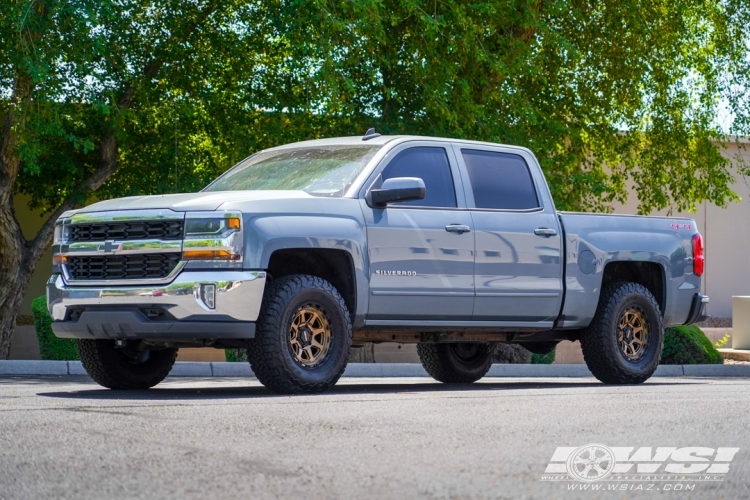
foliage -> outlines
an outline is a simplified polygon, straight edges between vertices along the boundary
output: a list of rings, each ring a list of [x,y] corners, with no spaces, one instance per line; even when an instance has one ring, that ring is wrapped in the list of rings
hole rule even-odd
[[[79,360],[75,339],[61,339],[56,337],[52,331],[51,326],[52,321],[47,308],[46,296],[41,296],[32,301],[32,311],[37,338],[39,343],[40,353],[41,360]]]
[[[0,52],[8,56],[0,65],[0,88],[8,90],[22,68],[33,77],[33,106],[25,106],[21,146],[23,169],[16,189],[32,195],[34,205],[53,210],[97,167],[102,137],[110,133],[117,139],[119,168],[97,196],[104,197],[196,190],[236,161],[258,149],[291,141],[331,135],[355,135],[374,124],[381,132],[464,137],[528,146],[538,154],[560,209],[605,208],[607,202],[625,197],[627,181],[636,183],[643,212],[670,206],[685,210],[706,198],[721,205],[736,198],[729,188],[731,172],[715,141],[721,138],[716,119],[723,98],[734,118],[731,131],[748,134],[750,122],[746,101],[750,7],[742,0],[614,1],[548,1],[471,2],[452,0],[427,6],[421,2],[386,0],[376,2],[157,0],[45,2],[46,11],[31,10],[29,1],[16,1],[0,15]],[[33,42],[19,43],[18,34],[28,29],[41,35]],[[123,94],[132,88],[132,105],[122,106]]]
[[[546,354],[538,354],[532,353],[531,364],[550,364],[554,363],[556,350],[554,349]]]
[[[226,362],[246,362],[248,361],[246,349],[233,348],[231,349],[225,349]]]
[[[520,345],[516,344],[496,343],[496,349],[493,355],[493,363],[516,364],[529,364],[532,360],[532,353]]]
[[[637,188],[641,213],[663,208],[690,209],[706,199],[720,206],[739,199],[731,189],[733,173],[722,151],[727,138],[718,124],[721,110],[727,117],[726,132],[742,135],[750,134],[750,4],[745,0],[565,0],[445,1],[431,3],[389,0],[338,2],[331,0],[8,0],[0,11],[0,110],[4,123],[0,145],[0,279],[0,324],[0,357],[7,356],[11,327],[35,264],[51,242],[55,217],[92,199],[197,190],[240,159],[262,148],[304,139],[359,134],[372,125],[382,132],[466,138],[527,146],[538,155],[559,210],[607,209],[609,202],[624,200],[629,183]],[[30,194],[32,208],[41,208],[50,216],[32,242],[25,239],[15,221],[12,193]],[[739,173],[748,173],[747,159],[736,157]]]
[[[723,359],[721,355],[708,339],[700,328],[694,325],[684,325],[671,327],[666,329],[663,349],[660,364],[676,365],[677,364],[723,364]]]
[[[727,163],[713,142],[721,137],[715,123],[721,96],[731,101],[737,133],[747,127],[746,86],[738,83],[747,79],[748,2],[699,0],[615,1],[577,1],[443,2],[428,6],[418,1],[351,2],[336,5],[320,0],[295,4],[288,35],[298,56],[294,57],[303,76],[306,58],[322,70],[300,84],[316,108],[331,115],[368,118],[384,131],[470,138],[528,146],[538,154],[559,209],[600,208],[609,201],[624,198],[628,179],[637,186],[643,213],[672,205],[685,210],[704,196],[720,204],[734,197],[728,189]]]

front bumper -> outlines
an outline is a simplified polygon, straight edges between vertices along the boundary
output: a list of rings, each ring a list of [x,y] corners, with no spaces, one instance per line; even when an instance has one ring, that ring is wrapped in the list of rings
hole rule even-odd
[[[62,338],[149,339],[245,339],[254,337],[255,325],[260,309],[267,274],[262,271],[219,270],[213,271],[184,271],[169,284],[161,286],[68,286],[60,275],[53,275],[47,283],[47,300],[55,335]],[[201,296],[200,289],[206,285],[215,285],[214,309],[208,307]]]

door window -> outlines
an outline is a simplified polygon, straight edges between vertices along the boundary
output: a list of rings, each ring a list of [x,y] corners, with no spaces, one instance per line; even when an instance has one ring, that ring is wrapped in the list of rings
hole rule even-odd
[[[395,205],[433,207],[448,207],[453,208],[457,207],[454,185],[446,150],[440,147],[414,147],[399,152],[384,169],[381,174],[383,181],[391,178],[406,177],[413,177],[420,178],[424,181],[426,189],[426,195],[424,199],[390,204]]]
[[[467,168],[472,187],[476,208],[487,209],[507,209],[514,210],[538,208],[539,204],[533,182],[527,164],[520,155],[467,149],[461,149],[462,155]]]

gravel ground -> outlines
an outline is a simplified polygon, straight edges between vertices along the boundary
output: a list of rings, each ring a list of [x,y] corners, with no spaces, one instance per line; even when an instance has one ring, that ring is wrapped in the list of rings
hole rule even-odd
[[[750,417],[750,379],[655,378],[640,386],[605,386],[592,379],[492,379],[466,387],[444,386],[427,379],[344,379],[329,393],[311,396],[275,396],[250,379],[169,379],[154,390],[137,392],[105,391],[84,377],[0,378],[0,499],[91,498],[243,498],[423,498],[427,499],[574,498],[663,498],[715,499],[747,498],[750,485],[750,437],[746,431]],[[666,482],[654,483],[653,491],[584,491],[568,489],[584,483],[557,483],[540,481],[556,446],[579,447],[592,442],[619,447],[740,447],[724,482],[697,482],[692,492],[665,492]]]

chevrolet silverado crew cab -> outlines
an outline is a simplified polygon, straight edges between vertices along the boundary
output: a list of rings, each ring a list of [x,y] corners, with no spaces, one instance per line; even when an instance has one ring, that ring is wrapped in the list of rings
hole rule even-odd
[[[320,392],[335,384],[344,371],[351,348],[370,342],[415,343],[426,372],[443,383],[472,383],[487,374],[496,343],[519,343],[535,353],[549,353],[559,341],[580,341],[588,368],[602,383],[641,383],[651,376],[659,363],[665,327],[702,321],[708,298],[700,294],[704,265],[703,240],[690,219],[557,212],[536,157],[526,148],[460,140],[403,136],[381,136],[370,129],[365,136],[308,141],[265,150],[245,159],[198,193],[113,199],[65,213],[57,222],[53,249],[54,269],[46,290],[56,336],[76,339],[83,366],[96,382],[113,390],[154,387],[168,375],[180,347],[245,348],[254,373],[267,388],[280,393]]]

